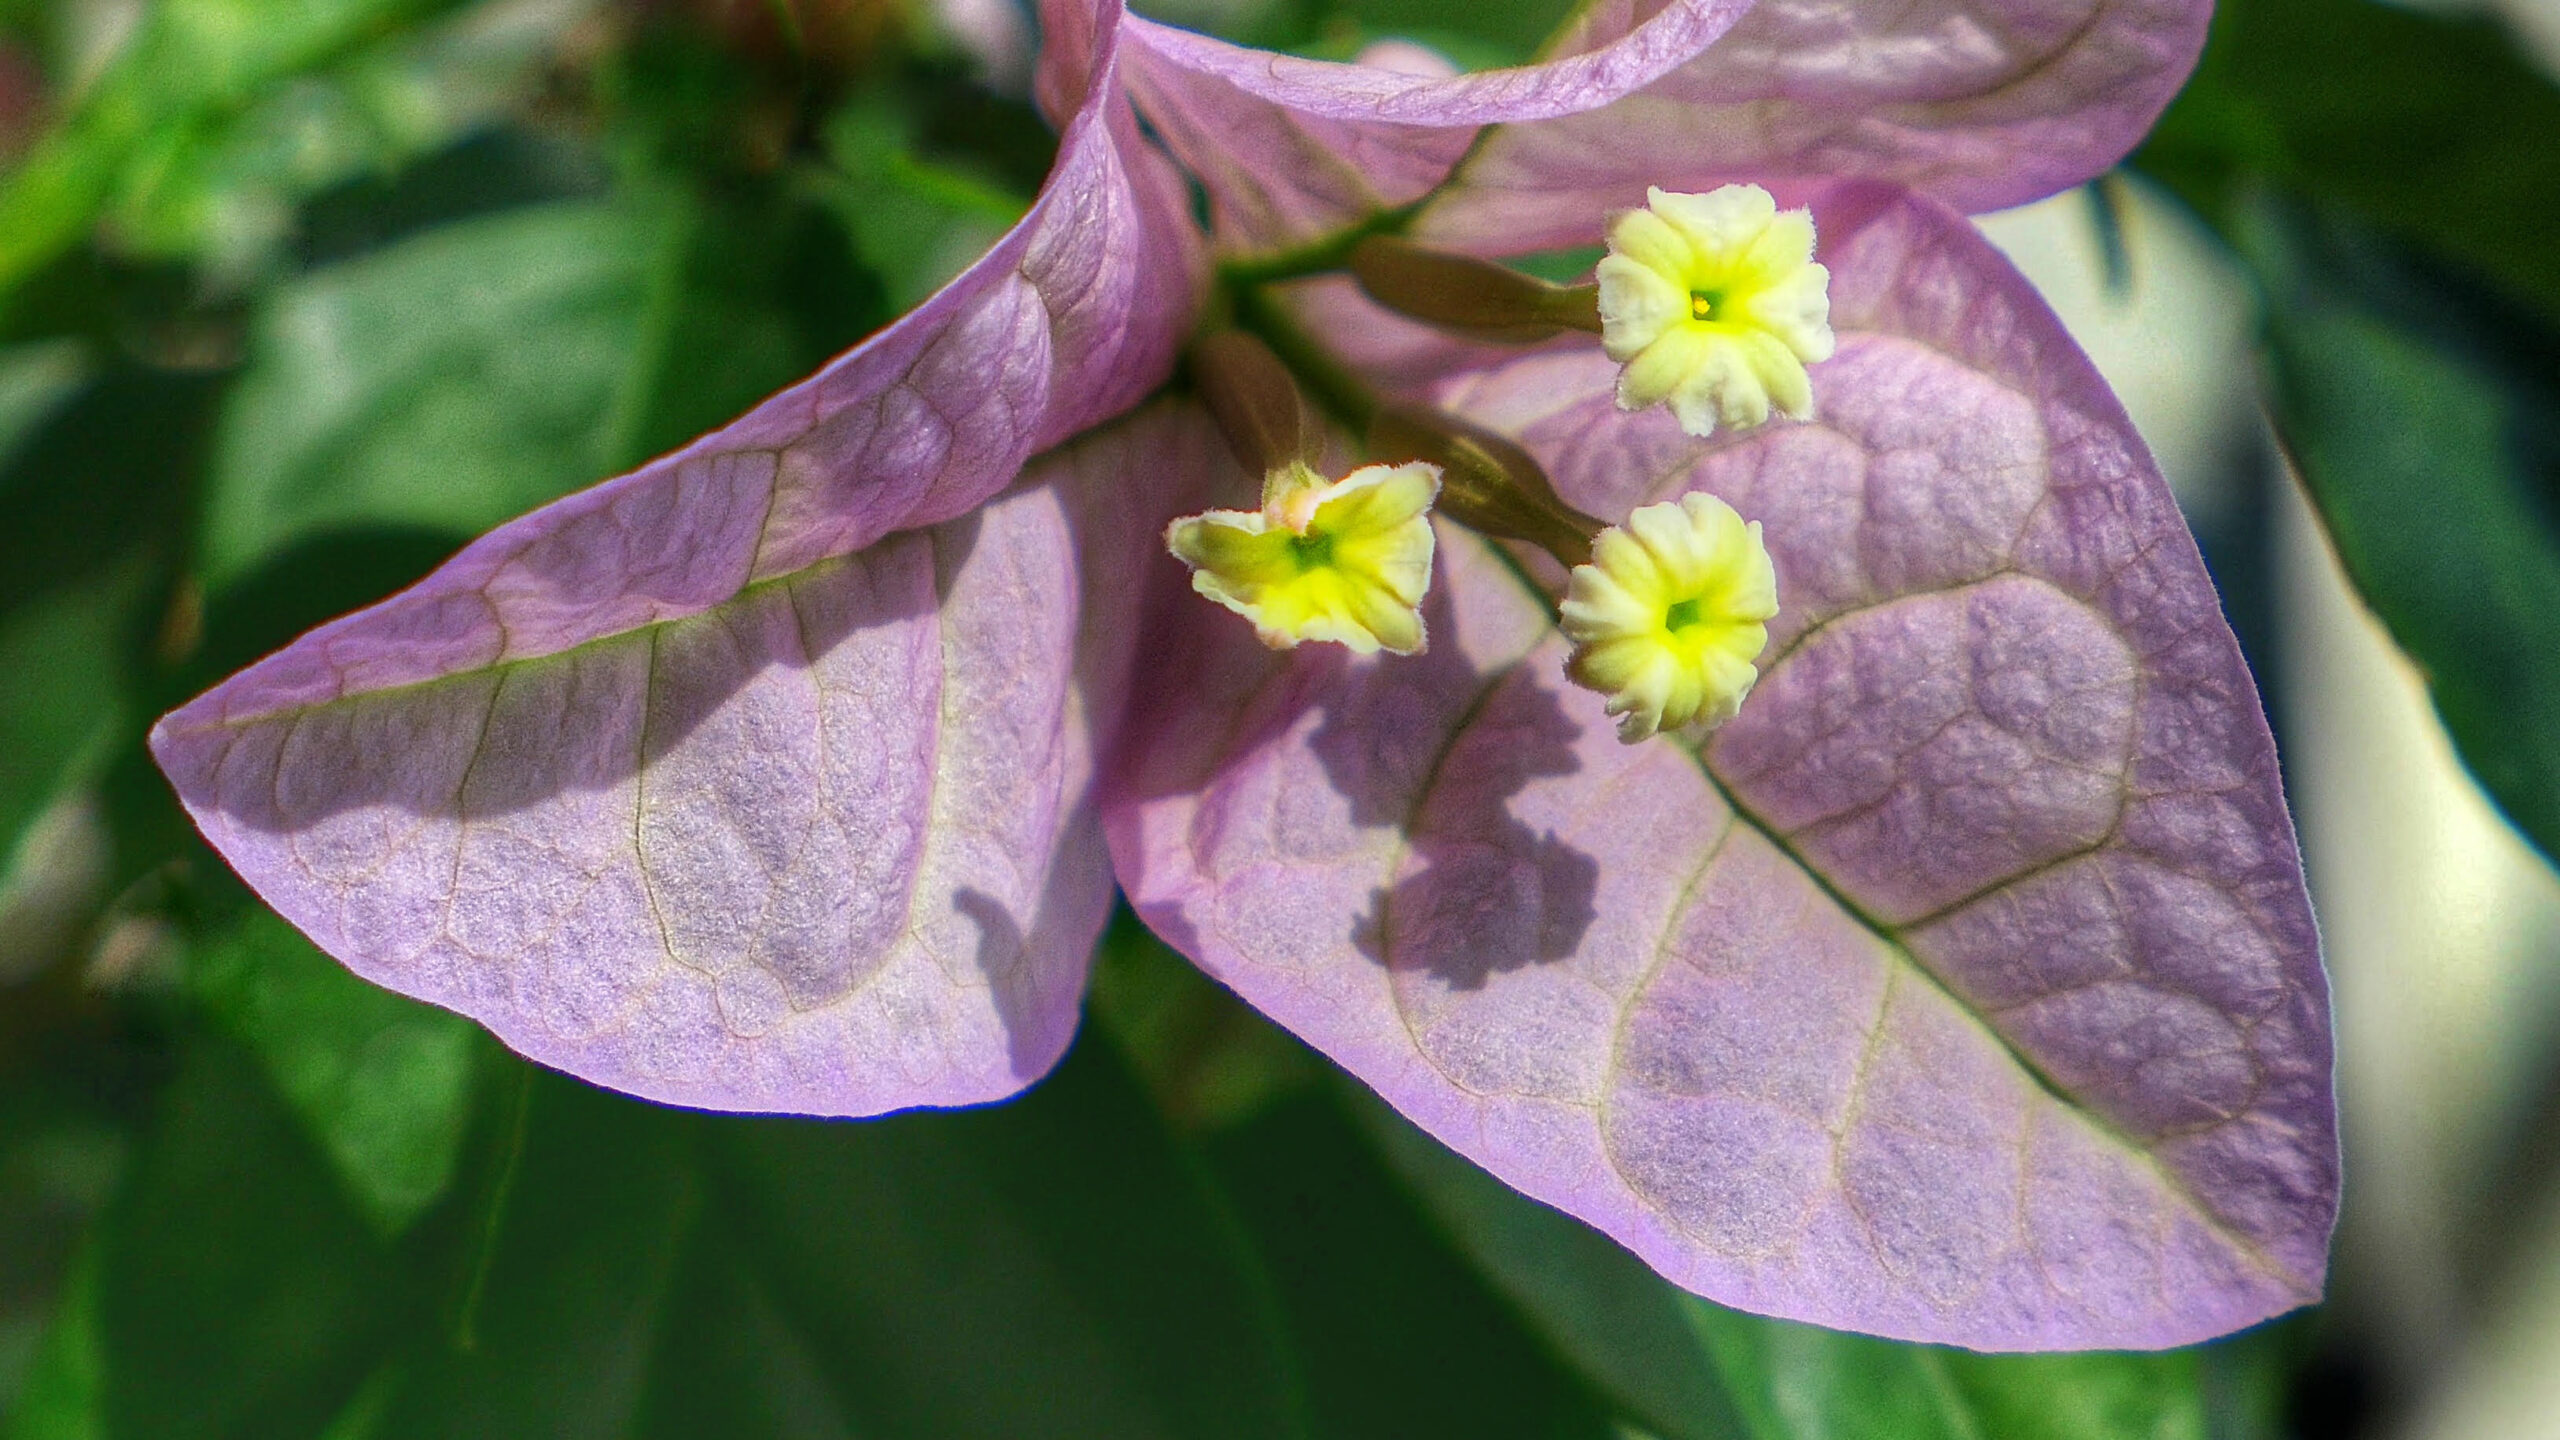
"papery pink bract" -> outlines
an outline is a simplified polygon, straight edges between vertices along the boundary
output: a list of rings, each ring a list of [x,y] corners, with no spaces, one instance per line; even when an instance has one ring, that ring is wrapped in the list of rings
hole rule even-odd
[[[163,719],[153,749],[204,833],[271,905],[367,979],[471,1014],[525,1055],[638,1094],[703,1107],[855,1114],[1003,1098],[1046,1071],[1066,1044],[1112,885],[1090,809],[1091,731],[1117,704],[1113,666],[1077,668],[1079,566],[1123,589],[1163,518],[1131,515],[1118,473],[1198,473],[1143,428],[1055,454],[1024,479],[1082,477],[987,504],[1034,455],[1125,409],[1164,380],[1196,299],[1201,255],[1179,187],[1113,87],[1112,31],[1076,29],[1067,13],[1044,60],[1043,91],[1074,102],[1052,178],[1024,221],[951,285],[870,342],[687,449],[491,532],[410,591],[316,631]]]
[[[2188,0],[1929,0],[1903,5],[1686,0],[1603,0],[1582,10],[1537,67],[1434,79],[1268,54],[1133,18],[1128,76],[1150,120],[1210,193],[1221,242],[1235,250],[1275,250],[1434,194],[1412,219],[1408,233],[1432,243],[1502,255],[1592,242],[1595,216],[1640,201],[1647,185],[1695,192],[1723,183],[1862,178],[1900,182],[1968,211],[1992,210],[2048,195],[2100,173],[2133,147],[2183,81],[2202,46],[2210,5]]]
[[[1092,805],[1094,737],[1115,725],[1134,634],[1134,581],[1159,545],[1160,516],[1133,508],[1121,485],[1130,469],[1205,475],[1219,443],[1199,417],[1158,411],[1067,447],[1032,465],[1022,486],[966,517],[899,534],[684,618],[641,627],[552,656],[473,667],[426,684],[266,709],[257,668],[161,722],[154,748],[207,836],[276,909],[369,980],[470,1014],[524,1055],[645,1097],[712,1109],[856,1115],[1005,1098],[1048,1071],[1070,1039],[1113,883]],[[387,605],[339,624],[358,638]],[[302,643],[325,657],[328,629]]]
[[[1043,1073],[1065,1044],[1114,876],[1161,935],[1495,1174],[1608,1230],[1684,1285],[1753,1310],[1986,1349],[2169,1345],[2225,1331],[2317,1296],[2337,1181],[2324,990],[2268,733],[2194,547],[2124,413],[2027,285],[1949,209],[2020,200],[2096,173],[2132,143],[2192,63],[2203,6],[2056,1],[1593,7],[1542,67],[1444,79],[1262,56],[1066,0],[1048,10],[1041,93],[1068,122],[1057,169],[1025,224],[917,315],[688,450],[492,533],[414,590],[311,635],[163,720],[154,748],[206,834],[275,907],[364,975],[476,1016],[525,1054],[658,1100],[839,1115],[1001,1098]],[[1409,220],[1424,239],[1498,254],[1588,241],[1644,187],[1752,178],[1818,208],[1842,353],[1813,371],[1820,419],[1701,442],[1609,400],[1615,371],[1584,339],[1506,351],[1446,339],[1378,312],[1338,278],[1290,286],[1296,314],[1375,384],[1458,411],[1524,442],[1574,503],[1605,517],[1698,486],[1766,524],[1785,603],[1759,693],[1704,751],[1616,742],[1595,698],[1566,686],[1548,605],[1483,541],[1445,529],[1426,656],[1361,662],[1324,646],[1277,656],[1187,589],[1156,538],[1171,515],[1250,495],[1203,415],[1176,399],[1112,420],[1163,381],[1190,321],[1202,256],[1174,174],[1133,124],[1121,83],[1208,193],[1229,250],[1272,253],[1447,185]]]
[[[1165,580],[1110,821],[1119,873],[1142,917],[1248,1000],[1358,1073],[1399,1109],[1512,1184],[1601,1226],[1688,1287],[1748,1308],[1894,1335],[1992,1348],[2177,1345],[2316,1298],[2335,1197],[2326,994],[2269,736],[2196,550],[2128,420],[2039,299],[1964,221],[1906,192],[1847,189],[1816,199],[1841,353],[1814,371],[1821,422],[1702,442],[1614,406],[1615,367],[1587,346],[1501,359],[1441,381],[1431,396],[1530,445],[1571,502],[1602,515],[1701,487],[1765,523],[1786,603],[1758,691],[1705,751],[1618,743],[1597,697],[1566,684],[1546,602],[1478,540],[1449,531],[1428,656],[1404,664],[1287,660],[1189,617]],[[1334,311],[1343,334],[1379,334],[1393,322]]]

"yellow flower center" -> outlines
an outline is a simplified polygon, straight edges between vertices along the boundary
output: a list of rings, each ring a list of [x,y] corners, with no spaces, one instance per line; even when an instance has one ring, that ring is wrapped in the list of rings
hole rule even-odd
[[[1773,413],[1809,419],[1813,404],[1807,365],[1830,357],[1836,344],[1828,322],[1828,270],[1812,260],[1815,237],[1809,210],[1778,211],[1770,194],[1756,186],[1730,185],[1704,195],[1649,190],[1647,207],[1617,216],[1608,229],[1609,254],[1596,267],[1603,349],[1622,365],[1617,401],[1628,410],[1666,403],[1687,432],[1698,436],[1762,423]]]
[[[1290,552],[1302,573],[1331,567],[1334,562],[1335,538],[1330,534],[1321,533],[1303,536],[1292,536],[1289,541]]]
[[[1428,586],[1435,543],[1427,514],[1439,490],[1439,469],[1429,464],[1371,465],[1329,482],[1303,464],[1294,463],[1269,472],[1261,511],[1214,510],[1176,520],[1167,530],[1168,549],[1192,569],[1194,590],[1251,620],[1264,643],[1283,649],[1311,640],[1342,644],[1358,652],[1419,653],[1428,641],[1419,608]]]
[[[1674,502],[1640,507],[1620,526],[1607,527],[1594,539],[1592,561],[1573,569],[1560,610],[1561,629],[1576,645],[1567,662],[1568,678],[1603,695],[1623,741],[1636,742],[1664,729],[1720,724],[1735,713],[1758,677],[1755,661],[1767,643],[1766,622],[1778,613],[1774,570],[1757,522],[1745,522],[1723,500],[1693,492]]]

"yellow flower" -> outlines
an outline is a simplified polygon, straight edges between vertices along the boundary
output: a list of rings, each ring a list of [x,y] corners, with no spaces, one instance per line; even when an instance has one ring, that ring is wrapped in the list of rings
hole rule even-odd
[[[1166,534],[1168,549],[1193,570],[1193,589],[1253,621],[1264,644],[1285,649],[1307,640],[1338,642],[1359,653],[1419,654],[1427,642],[1419,606],[1429,584],[1435,542],[1427,515],[1439,489],[1439,467],[1423,463],[1366,466],[1330,483],[1304,464],[1295,462],[1272,470],[1266,478],[1262,511],[1215,510],[1173,521]]]
[[[1595,537],[1592,562],[1573,568],[1560,612],[1561,629],[1576,645],[1567,662],[1568,678],[1607,697],[1606,712],[1618,717],[1620,739],[1632,743],[1664,729],[1720,724],[1734,715],[1759,675],[1754,662],[1767,644],[1766,622],[1778,613],[1774,569],[1757,522],[1746,522],[1722,500],[1692,492],[1676,502],[1645,506]]]
[[[1813,262],[1814,228],[1809,210],[1778,211],[1769,193],[1754,185],[1727,185],[1703,196],[1649,189],[1647,207],[1619,215],[1608,228],[1609,254],[1596,266],[1603,349],[1623,366],[1616,396],[1622,409],[1635,410],[1666,401],[1686,433],[1706,437],[1717,424],[1740,429],[1766,421],[1773,409],[1794,418],[1810,418],[1813,402],[1805,366],[1832,355],[1826,267]]]

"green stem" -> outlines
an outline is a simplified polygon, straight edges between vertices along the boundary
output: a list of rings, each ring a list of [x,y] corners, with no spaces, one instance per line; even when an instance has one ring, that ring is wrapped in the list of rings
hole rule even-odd
[[[1433,196],[1428,194],[1408,205],[1374,213],[1353,226],[1296,248],[1267,256],[1228,260],[1219,266],[1219,278],[1231,287],[1257,286],[1344,270],[1352,248],[1371,236],[1399,234]]]

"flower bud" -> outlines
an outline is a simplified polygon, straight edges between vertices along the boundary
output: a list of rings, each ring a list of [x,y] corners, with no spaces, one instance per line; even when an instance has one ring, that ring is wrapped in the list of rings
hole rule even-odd
[[[1395,236],[1371,236],[1360,241],[1348,254],[1349,267],[1366,294],[1384,307],[1471,338],[1503,343],[1528,343],[1546,339],[1566,330],[1600,331],[1601,323],[1595,286],[1558,286],[1481,258],[1432,249]]]
[[[1369,427],[1368,444],[1373,455],[1423,460],[1439,467],[1443,475],[1438,510],[1478,533],[1537,544],[1569,567],[1589,559],[1591,537],[1602,528],[1601,522],[1569,506],[1560,498],[1540,465],[1520,446],[1499,435],[1444,413],[1410,405],[1382,405]]]
[[[1190,361],[1195,384],[1238,459],[1249,472],[1269,474],[1317,455],[1320,429],[1284,363],[1259,338],[1239,330],[1221,330],[1205,337],[1192,347]]]

